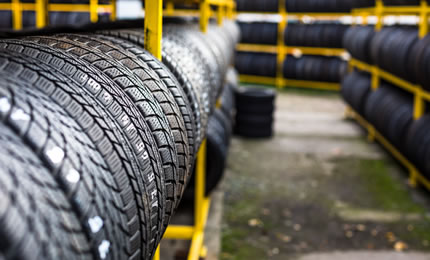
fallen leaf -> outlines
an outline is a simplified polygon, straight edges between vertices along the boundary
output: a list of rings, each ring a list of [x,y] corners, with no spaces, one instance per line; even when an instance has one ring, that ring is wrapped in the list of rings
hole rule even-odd
[[[300,224],[295,224],[293,227],[294,230],[296,231],[300,231],[302,227],[301,226]]]
[[[354,235],[355,234],[351,231],[347,231],[346,230],[345,235],[347,238],[352,238]]]
[[[252,227],[254,227],[261,226],[262,224],[261,220],[257,219],[251,219],[248,221],[248,225]]]
[[[280,252],[279,248],[274,248],[271,250],[273,255],[276,255],[280,253]]]
[[[287,243],[291,242],[292,238],[290,236],[279,233],[277,233],[277,237],[284,242]]]
[[[411,232],[412,231],[414,230],[414,226],[410,224],[407,226],[407,230]]]
[[[371,235],[375,237],[379,234],[379,231],[375,229],[374,228],[371,232]]]
[[[394,233],[391,232],[387,232],[385,236],[386,236],[386,237],[389,242],[394,242],[396,241],[396,237],[395,237]]]
[[[399,241],[394,244],[394,248],[397,252],[401,252],[407,249],[408,249],[408,245],[406,243]]]
[[[270,215],[270,209],[264,208],[262,210],[262,214],[266,216]]]
[[[361,232],[367,231],[366,230],[366,226],[362,224],[358,224],[356,227],[357,230]]]

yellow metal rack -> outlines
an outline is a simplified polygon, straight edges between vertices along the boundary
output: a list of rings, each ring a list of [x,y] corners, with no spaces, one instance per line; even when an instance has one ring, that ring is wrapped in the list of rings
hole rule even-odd
[[[425,113],[425,103],[430,101],[430,92],[426,91],[419,85],[413,84],[382,69],[375,65],[371,65],[355,59],[350,59],[349,64],[351,70],[356,69],[367,72],[371,74],[371,86],[372,90],[378,89],[381,79],[391,83],[400,88],[413,94],[414,98],[413,107],[413,116],[415,120],[421,118]],[[382,0],[376,0],[376,6],[371,8],[361,8],[353,10],[353,16],[361,16],[364,24],[367,24],[367,17],[372,15],[377,17],[377,21],[375,25],[375,30],[381,30],[384,24],[384,17],[391,15],[414,15],[420,17],[419,28],[419,35],[421,38],[428,34],[428,21],[430,10],[426,0],[421,0],[420,6],[384,6]],[[370,140],[377,140],[397,159],[410,171],[410,184],[415,186],[419,183],[423,184],[426,188],[430,190],[430,182],[417,170],[415,166],[411,163],[382,136],[371,124],[366,121],[350,108],[348,108],[346,113],[368,130]]]
[[[372,142],[377,141],[397,159],[409,172],[409,184],[414,187],[415,187],[419,184],[423,185],[426,189],[430,190],[430,181],[426,179],[408,159],[399,151],[380,133],[376,129],[376,128],[362,117],[355,111],[352,108],[348,107],[346,112],[346,116],[358,122],[361,126],[367,130],[368,134],[368,140]]]
[[[116,20],[116,1],[112,0],[111,4],[105,5],[100,5],[97,0],[89,0],[89,4],[59,4],[49,3],[49,0],[35,0],[35,3],[23,3],[19,0],[11,0],[11,3],[0,3],[0,10],[5,11],[12,11],[12,21],[13,29],[18,30],[23,29],[22,19],[22,15],[23,11],[34,11],[36,15],[36,28],[43,28],[49,24],[49,12],[89,12],[91,22],[98,22],[98,14],[103,12],[110,13],[111,20]]]
[[[377,20],[375,27],[376,31],[382,29],[384,22],[384,18],[388,16],[420,16],[419,27],[419,36],[424,37],[428,32],[429,28],[428,24],[428,20],[430,15],[430,8],[426,0],[421,0],[420,5],[418,6],[384,6],[383,1],[381,0],[376,0],[375,7],[365,8],[359,8],[352,10],[352,15],[356,17],[362,17],[365,24],[367,24],[368,18],[370,16],[376,16]]]
[[[236,2],[233,0],[190,0],[186,1],[170,0],[166,0],[166,6],[164,12],[164,16],[179,16],[196,17],[200,17],[201,27],[201,31],[206,31],[209,19],[214,16],[217,20],[219,25],[222,25],[222,22],[225,17],[232,19],[234,18],[235,11],[236,7]],[[175,9],[174,3],[183,3],[199,5],[198,10],[190,9]],[[210,8],[211,6],[216,7],[216,13]]]
[[[194,212],[194,224],[191,226],[179,226],[169,225],[165,233],[163,239],[171,239],[190,240],[191,244],[188,256],[188,260],[196,260],[201,257],[205,257],[207,251],[204,245],[204,233],[210,206],[210,198],[205,196],[206,157],[206,140],[204,140],[197,154],[195,191]],[[146,15],[145,16],[145,44],[147,49],[158,58],[161,59],[162,22],[163,12],[163,0],[145,0]],[[231,0],[201,0],[197,1],[191,1],[200,5],[200,26],[202,31],[206,33],[210,17],[210,6],[216,6],[218,10],[223,8],[234,9],[236,4]],[[218,23],[221,24],[224,17],[228,17],[234,10],[224,12],[218,11]],[[153,260],[160,260],[160,249],[158,248]]]
[[[285,0],[279,0],[279,12],[275,13],[240,12],[239,14],[258,14],[277,15],[281,17],[281,20],[278,27],[278,41],[276,45],[238,44],[236,50],[241,51],[267,53],[277,54],[277,66],[276,77],[266,77],[250,75],[240,75],[240,81],[246,83],[252,83],[270,85],[274,85],[278,88],[291,87],[310,88],[314,89],[331,90],[337,91],[340,90],[340,84],[336,83],[315,81],[288,79],[283,77],[283,66],[288,54],[310,55],[327,56],[342,56],[346,54],[345,49],[326,48],[291,46],[286,46],[284,43],[284,34],[285,30],[288,25],[288,19],[290,18],[302,20],[306,17],[309,17],[320,20],[336,20],[340,17],[352,15],[348,13],[289,13],[285,7]]]

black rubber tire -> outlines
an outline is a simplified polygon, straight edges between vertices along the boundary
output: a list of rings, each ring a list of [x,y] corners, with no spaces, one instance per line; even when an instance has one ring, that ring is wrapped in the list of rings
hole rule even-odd
[[[234,129],[234,133],[239,136],[249,138],[271,138],[273,135],[273,126],[265,125],[260,125],[262,126],[250,124],[251,125],[243,125],[245,124],[240,125],[236,124]]]
[[[198,75],[189,75],[189,66],[183,67],[179,56],[184,56],[188,54],[189,50],[178,46],[171,42],[163,38],[163,62],[170,70],[178,80],[187,96],[192,109],[195,121],[195,129],[196,131],[194,143],[195,145],[194,149],[195,153],[194,158],[200,146],[203,134],[204,134],[202,127],[205,121],[204,117],[205,117],[204,109],[197,91],[198,87],[194,86],[202,83]],[[138,31],[130,30],[114,30],[110,31],[100,31],[99,33],[123,39],[131,42],[141,47],[144,47],[144,35]]]
[[[1,53],[2,81],[0,89],[3,108],[0,114],[0,120],[9,127],[39,156],[63,190],[79,216],[80,223],[87,236],[89,248],[95,259],[103,258],[105,254],[109,254],[109,258],[128,258],[125,246],[128,239],[127,222],[122,209],[120,192],[117,190],[114,179],[92,141],[87,136],[82,134],[82,129],[66,114],[62,108],[52,102],[50,98],[42,94],[29,84],[18,79],[14,82],[10,83],[14,78],[20,75],[24,76],[27,71],[15,65],[29,61],[21,57],[8,59]],[[71,171],[80,173],[79,182],[68,181],[68,175]],[[94,221],[99,225],[92,225]]]
[[[92,258],[89,242],[83,230],[77,215],[62,189],[41,161],[30,148],[8,128],[0,122],[0,162],[2,166],[0,170],[0,192],[2,200],[0,211],[0,235],[2,239],[0,246],[0,255],[5,259],[75,259]]]
[[[118,48],[106,41],[86,35],[68,34],[56,35],[56,36],[81,43],[91,48],[94,48],[114,59],[118,61],[125,67],[131,70],[135,76],[139,78],[144,82],[150,79],[146,85],[152,93],[155,99],[160,105],[167,118],[170,128],[173,134],[174,141],[176,146],[178,166],[178,180],[176,192],[176,207],[181,199],[189,172],[189,162],[190,158],[188,140],[184,121],[181,115],[180,110],[172,94],[169,90],[159,78],[157,74],[145,63],[133,54],[121,48]]]
[[[274,104],[276,96],[276,92],[272,90],[268,89],[260,89],[254,88],[240,87],[235,90],[235,99],[237,114],[250,114],[257,115],[261,114],[265,115],[274,113],[275,108]]]
[[[200,31],[198,27],[194,26],[168,25],[164,27],[164,33],[175,38],[189,47],[200,59],[198,61],[205,70],[204,74],[208,77],[210,83],[204,90],[210,99],[210,114],[212,113],[217,99],[221,92],[225,70],[219,63],[213,51],[209,46],[216,44],[208,42],[206,37]]]
[[[166,198],[164,227],[166,228],[174,211],[176,203],[176,192],[178,181],[178,176],[177,172],[178,166],[176,155],[177,153],[172,132],[168,124],[167,118],[164,114],[159,104],[153,97],[151,92],[147,86],[149,84],[159,84],[155,79],[142,82],[139,78],[135,77],[130,70],[117,61],[104,54],[98,50],[86,46],[77,42],[65,39],[44,36],[42,37],[29,37],[25,39],[30,40],[53,47],[64,52],[69,53],[79,59],[83,59],[88,62],[102,73],[113,80],[135,104],[151,130],[158,147],[159,157],[162,163],[165,189],[165,198]]]
[[[91,35],[93,36],[115,44],[132,53],[138,58],[147,64],[159,77],[171,92],[180,109],[181,114],[185,124],[189,147],[189,153],[191,157],[189,161],[189,169],[192,169],[193,162],[191,162],[191,158],[194,158],[195,153],[194,148],[194,141],[196,132],[194,115],[190,104],[184,91],[176,78],[165,65],[146,51],[141,47],[129,41],[110,36],[100,35]],[[190,171],[188,171],[187,180],[189,179]]]
[[[341,93],[345,101],[350,104],[353,109],[361,115],[364,115],[364,107],[367,100],[367,97],[371,90],[371,79],[369,74],[357,72],[353,72],[346,76],[342,82],[341,87]]]
[[[137,110],[129,99],[125,98],[118,87],[113,82],[98,71],[89,67],[87,63],[48,47],[28,42],[8,40],[2,42],[1,46],[9,52],[14,51],[33,57],[33,59],[20,57],[29,66],[22,73],[22,77],[51,97],[53,102],[62,105],[68,113],[82,128],[82,133],[87,133],[102,155],[114,176],[116,185],[123,195],[123,204],[121,208],[127,216],[128,222],[126,230],[130,236],[130,255],[151,255],[155,248],[161,235],[157,232],[162,225],[164,201],[163,197],[164,191],[160,177],[162,170],[154,154],[157,150],[152,136]],[[134,217],[138,211],[139,219]],[[145,159],[147,155],[151,164]],[[151,208],[146,206],[151,204]]]

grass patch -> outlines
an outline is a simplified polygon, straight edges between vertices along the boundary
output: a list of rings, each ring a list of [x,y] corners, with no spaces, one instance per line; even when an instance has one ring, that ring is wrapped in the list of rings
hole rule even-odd
[[[245,228],[235,226],[237,227],[229,227],[223,230],[222,239],[222,252],[220,256],[220,260],[237,260],[260,259],[265,259],[265,250],[256,247],[248,241],[249,234],[249,230],[246,226]]]
[[[359,160],[358,163],[359,171],[368,191],[376,204],[379,205],[380,210],[393,211],[409,213],[425,213],[425,209],[413,201],[409,193],[408,188],[405,183],[395,178],[390,171],[387,160]]]

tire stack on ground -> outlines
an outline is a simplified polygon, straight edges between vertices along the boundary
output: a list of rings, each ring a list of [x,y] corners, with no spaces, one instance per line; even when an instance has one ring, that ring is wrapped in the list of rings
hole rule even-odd
[[[0,39],[0,159],[3,163],[0,176],[2,203],[0,232],[4,239],[0,252],[0,259],[151,259],[191,177],[197,152],[210,124],[216,99],[221,95],[227,69],[226,65],[232,60],[238,31],[233,23],[226,21],[223,27],[211,26],[207,35],[200,32],[197,25],[182,25],[180,32],[174,33],[167,28],[178,25],[167,25],[162,63],[143,49],[144,30],[130,29],[77,34],[59,34]]]
[[[428,144],[430,129],[428,110],[424,116],[418,120],[413,120],[413,94],[405,91],[398,87],[383,81],[377,91],[370,91],[371,78],[368,74],[356,71],[346,77],[342,84],[342,94],[347,103],[366,119],[373,124],[378,131],[384,136],[428,178],[430,178],[430,168],[427,163],[430,157],[430,153]],[[430,91],[430,78],[428,74],[430,66],[430,36],[419,39],[417,29],[412,27],[386,27],[376,33],[371,27],[351,27],[345,35],[344,45],[354,58],[366,63],[373,64],[388,72],[409,82],[418,84],[425,90]],[[394,4],[394,0],[389,3]]]
[[[49,26],[64,26],[68,25],[73,26],[77,26],[84,25],[90,22],[90,12],[58,12],[50,11],[48,15]],[[0,29],[13,29],[13,16],[11,11],[2,10],[0,13]],[[36,18],[35,11],[22,11],[22,22],[23,28],[36,28]],[[71,8],[74,5],[80,5],[84,4],[89,5],[89,0],[50,0],[49,3],[52,4],[70,4]],[[110,13],[100,13],[98,16],[98,22],[104,22],[109,21],[110,17]],[[99,3],[101,5],[105,5],[110,4],[110,0],[100,0]],[[20,2],[27,3],[34,3],[34,0],[24,0]],[[9,1],[3,1],[6,2],[11,2]]]
[[[234,133],[239,136],[250,138],[268,138],[273,136],[274,132],[273,125],[274,127],[274,119],[275,105],[276,91],[270,89],[266,89],[245,87],[236,88],[235,94],[236,110]]]

